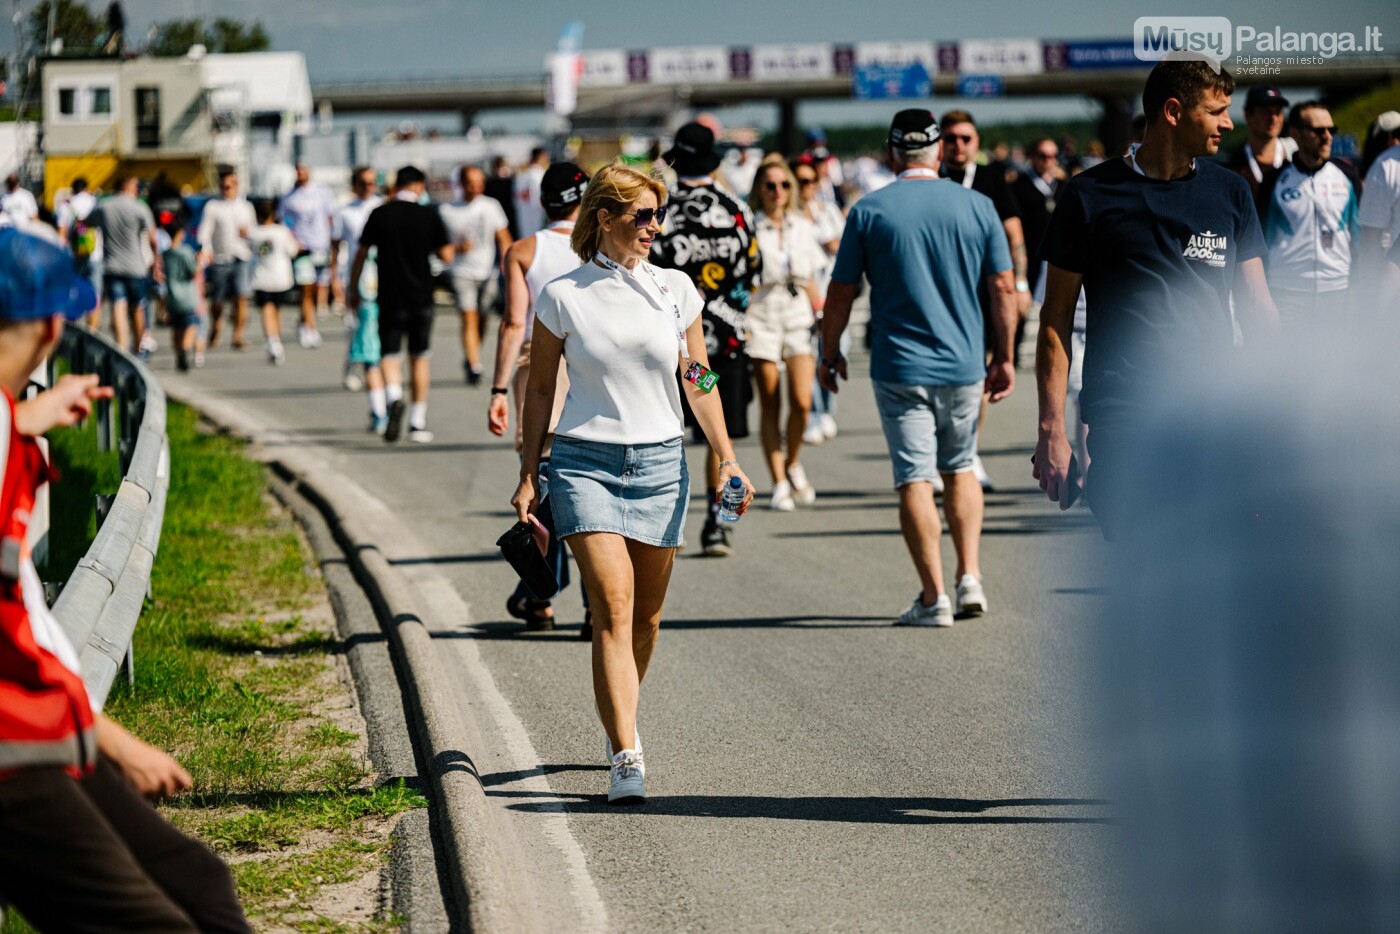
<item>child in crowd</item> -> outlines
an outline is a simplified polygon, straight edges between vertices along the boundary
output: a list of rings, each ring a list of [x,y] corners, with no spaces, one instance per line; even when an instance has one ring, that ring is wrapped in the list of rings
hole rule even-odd
[[[172,242],[162,255],[166,282],[165,306],[178,370],[187,371],[190,365],[190,356],[194,351],[202,311],[203,273],[198,255],[190,245],[182,222],[178,216],[171,215],[164,227]]]
[[[285,352],[281,338],[279,310],[287,292],[294,287],[293,261],[301,251],[301,246],[289,229],[277,220],[276,204],[272,199],[258,201],[256,207],[258,226],[251,231],[249,237],[254,257],[254,267],[251,284],[255,302],[262,311],[262,321],[267,343],[267,357],[272,364],[281,366],[285,361]]]

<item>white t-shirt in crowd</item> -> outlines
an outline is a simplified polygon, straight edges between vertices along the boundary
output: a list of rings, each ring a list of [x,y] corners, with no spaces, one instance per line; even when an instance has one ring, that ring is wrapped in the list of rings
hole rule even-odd
[[[487,195],[481,195],[469,202],[462,201],[440,206],[440,213],[455,246],[467,240],[471,245],[469,250],[458,250],[453,263],[454,275],[475,280],[487,280],[494,274],[496,250],[495,237],[497,232],[508,227],[508,220],[499,202]]]
[[[1363,192],[1358,211],[1358,223],[1363,227],[1380,229],[1388,233],[1382,245],[1387,248],[1400,240],[1400,146],[1392,146],[1381,154],[1372,165],[1364,181]]]
[[[214,263],[219,264],[248,260],[251,256],[249,244],[243,232],[250,232],[258,226],[255,211],[251,203],[243,198],[228,199],[220,197],[209,200],[205,205],[198,232],[197,238],[203,249],[212,256]]]
[[[542,180],[546,169],[534,163],[524,169],[516,177],[514,183],[514,192],[517,227],[521,239],[531,235],[546,227],[547,217],[540,201]]]
[[[370,213],[384,202],[378,194],[365,199],[354,199],[340,207],[336,215],[331,240],[345,244],[338,255],[338,268],[334,273],[347,283],[359,246],[360,237]],[[369,254],[361,274],[360,289],[363,297],[369,298],[377,295],[377,278],[374,251]]]
[[[292,262],[300,251],[300,244],[290,230],[280,223],[258,225],[249,234],[255,263],[250,287],[255,291],[270,292],[283,292],[291,289],[295,284]]]
[[[39,213],[37,203],[32,193],[22,187],[18,187],[13,191],[7,191],[0,195],[0,213],[4,214],[15,227],[21,227],[37,218]]]
[[[57,221],[59,229],[70,233],[75,222],[86,220],[98,202],[96,196],[85,190],[73,195],[57,208]],[[93,250],[87,260],[91,263],[100,265],[103,258],[102,244],[100,233],[94,230],[93,235],[96,242]]]
[[[555,434],[584,440],[618,444],[658,443],[683,436],[683,420],[677,375],[680,349],[676,328],[686,329],[701,313],[702,302],[691,279],[681,271],[656,267],[643,262],[630,270],[610,270],[589,262],[547,284],[535,305],[536,324],[562,339],[571,384]],[[669,289],[663,296],[657,282]]]

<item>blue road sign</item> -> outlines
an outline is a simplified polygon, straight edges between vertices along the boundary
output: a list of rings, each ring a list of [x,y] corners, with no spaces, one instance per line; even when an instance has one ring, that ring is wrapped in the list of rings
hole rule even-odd
[[[1005,85],[1004,78],[999,75],[963,75],[958,78],[957,85],[957,92],[960,97],[999,97],[1005,95]]]
[[[853,73],[853,95],[859,99],[925,98],[931,95],[931,79],[927,68],[921,61],[902,64],[869,64],[856,67]]]

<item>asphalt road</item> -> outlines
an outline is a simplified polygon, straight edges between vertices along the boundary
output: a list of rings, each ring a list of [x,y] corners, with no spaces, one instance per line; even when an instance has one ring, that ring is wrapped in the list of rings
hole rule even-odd
[[[982,562],[991,612],[945,630],[891,628],[919,587],[898,531],[889,466],[861,353],[840,399],[840,435],[802,457],[819,495],[816,506],[785,515],[756,508],[738,524],[736,557],[706,560],[697,555],[704,489],[693,489],[688,539],[672,581],[658,654],[643,692],[640,725],[647,753],[649,801],[641,809],[608,808],[602,736],[592,705],[587,649],[575,636],[582,613],[576,586],[556,601],[560,630],[528,635],[503,610],[514,577],[492,545],[509,523],[518,459],[484,428],[487,391],[463,386],[454,314],[440,308],[429,419],[435,443],[389,445],[366,431],[365,399],[339,386],[344,339],[334,318],[323,320],[326,346],[309,352],[289,343],[287,365],[273,369],[260,353],[214,350],[204,370],[178,377],[164,345],[152,365],[161,376],[198,384],[281,432],[271,443],[311,445],[324,455],[329,483],[343,473],[381,500],[412,534],[383,542],[385,551],[446,618],[436,633],[445,661],[465,674],[460,704],[483,723],[483,780],[517,841],[540,902],[556,921],[616,930],[1085,931],[1116,929],[1104,856],[1111,814],[1089,752],[1085,683],[1091,619],[1101,587],[1075,558],[1103,550],[1093,518],[1080,507],[1065,514],[1044,500],[1028,474],[1036,408],[1032,375],[1022,371],[1016,394],[992,410],[981,447],[998,491],[989,495]],[[739,443],[739,455],[762,493],[769,489],[755,437]],[[493,701],[483,700],[471,674],[484,666]],[[703,448],[690,447],[692,478],[703,477]],[[954,556],[945,534],[945,564],[951,577]]]

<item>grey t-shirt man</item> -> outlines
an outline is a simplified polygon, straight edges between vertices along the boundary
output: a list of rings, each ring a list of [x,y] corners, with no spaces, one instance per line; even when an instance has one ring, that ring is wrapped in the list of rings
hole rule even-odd
[[[133,196],[120,194],[103,200],[95,207],[89,216],[89,223],[93,223],[101,230],[104,248],[104,272],[109,275],[132,277],[142,277],[147,275],[149,267],[142,245],[143,237],[149,238],[149,232],[156,226],[149,206]]]

